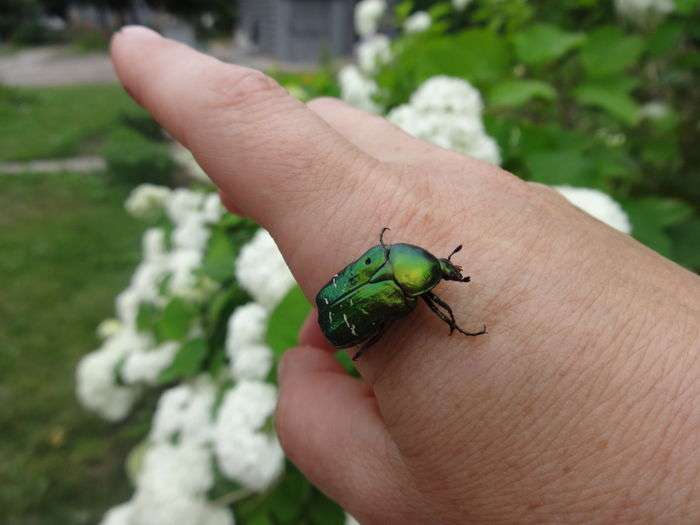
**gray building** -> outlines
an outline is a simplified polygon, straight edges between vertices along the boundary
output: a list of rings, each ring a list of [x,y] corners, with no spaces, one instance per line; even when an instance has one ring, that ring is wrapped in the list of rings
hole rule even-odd
[[[239,24],[237,38],[239,44],[249,50],[269,54],[280,60],[296,62],[313,62],[325,56],[342,56],[351,54],[355,38],[353,27],[353,11],[356,0],[239,0]]]

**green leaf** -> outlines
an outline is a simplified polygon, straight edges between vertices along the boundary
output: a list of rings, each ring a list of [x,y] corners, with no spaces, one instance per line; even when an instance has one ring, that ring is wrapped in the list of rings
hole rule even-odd
[[[275,351],[276,355],[280,355],[289,348],[297,344],[299,330],[311,310],[311,306],[298,286],[295,286],[285,297],[272,313],[268,322],[267,341],[268,345]]]
[[[161,384],[175,381],[198,374],[207,355],[207,347],[203,338],[197,338],[189,341],[181,346],[170,366],[161,372],[158,380]]]
[[[683,38],[683,29],[682,25],[675,21],[671,21],[663,24],[658,27],[648,36],[646,46],[648,51],[655,56],[661,56],[679,47]]]
[[[605,26],[590,33],[581,50],[581,61],[588,74],[594,77],[600,77],[618,73],[635,64],[644,49],[644,40],[638,36],[627,36],[620,28],[613,26]]]
[[[213,233],[208,245],[207,250],[202,267],[204,274],[219,282],[223,281],[229,278],[233,275],[233,269],[235,254],[235,250],[232,242],[225,230],[217,229]]]
[[[160,312],[158,308],[155,304],[148,302],[141,302],[139,306],[136,320],[137,330],[143,332],[152,332],[158,319],[160,316]]]
[[[545,82],[537,80],[511,80],[498,83],[494,86],[490,92],[489,101],[493,106],[512,107],[517,107],[526,103],[535,98],[540,98],[546,100],[553,100],[556,96],[556,92],[552,86]]]
[[[474,29],[458,33],[439,37],[419,35],[409,39],[399,39],[396,44],[395,57],[391,64],[381,70],[376,79],[382,89],[381,94],[384,98],[381,102],[386,105],[389,109],[407,101],[411,95],[423,81],[437,75],[445,75],[465,79],[478,85],[485,84],[507,77],[510,73],[512,61],[510,48],[505,40],[491,31],[480,29]]]
[[[650,197],[636,200],[623,201],[623,206],[633,226],[632,234],[638,240],[666,257],[671,257],[673,249],[671,237],[665,228],[681,223],[692,215],[693,211],[689,205],[674,199]]]
[[[583,34],[567,32],[554,25],[548,24],[535,24],[514,35],[513,41],[517,58],[526,65],[539,66],[549,63],[563,56],[569,51],[582,44],[585,38]]]
[[[583,153],[577,150],[533,151],[525,156],[525,163],[530,172],[532,180],[549,185],[566,185],[590,187],[598,187],[599,183],[593,173],[593,165]]]
[[[700,218],[695,217],[691,220],[671,227],[668,231],[673,243],[672,250],[673,259],[683,265],[693,270],[700,270]]]
[[[309,517],[313,525],[343,525],[345,521],[344,511],[335,503],[316,490],[314,496],[309,508]]]
[[[582,105],[586,105],[596,107],[605,111],[613,117],[627,125],[632,126],[636,124],[640,118],[639,107],[633,98],[623,92],[611,89],[602,85],[594,84],[589,84],[581,86],[575,90],[574,95],[577,101]]]
[[[168,302],[160,318],[154,325],[156,336],[159,341],[173,340],[178,341],[182,341],[186,336],[189,331],[191,323],[197,313],[195,308],[180,298],[176,297]]]

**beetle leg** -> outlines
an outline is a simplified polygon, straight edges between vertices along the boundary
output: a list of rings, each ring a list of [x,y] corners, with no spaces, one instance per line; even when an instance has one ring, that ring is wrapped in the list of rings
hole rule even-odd
[[[421,296],[430,309],[443,321],[449,325],[450,329],[450,335],[452,334],[455,328],[454,319],[452,319],[439,310],[435,303],[428,296],[428,294]]]
[[[450,325],[451,332],[456,329],[464,335],[473,336],[481,335],[486,333],[486,328],[484,324],[479,332],[468,332],[459,327],[456,323],[454,315],[450,306],[436,295],[431,292],[429,292],[423,296],[429,304],[433,302],[442,307],[448,312],[449,316],[448,320],[445,319],[444,314],[441,313],[437,315]],[[431,307],[435,311],[437,310]]]
[[[375,335],[367,341],[361,345],[359,349],[355,354],[351,360],[355,361],[364,354],[365,351],[379,340],[383,334],[383,326],[382,329]]]

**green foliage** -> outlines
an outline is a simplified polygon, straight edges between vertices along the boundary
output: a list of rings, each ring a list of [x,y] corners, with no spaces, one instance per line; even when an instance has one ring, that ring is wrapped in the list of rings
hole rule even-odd
[[[639,58],[644,48],[644,42],[641,36],[633,35],[628,35],[619,27],[607,26],[596,29],[589,33],[585,43],[581,50],[581,61],[584,68],[589,75],[599,77],[620,73],[634,65]]]
[[[195,338],[181,345],[173,361],[169,367],[162,371],[159,377],[159,382],[165,384],[195,376],[201,372],[202,365],[207,357],[207,348],[206,341],[201,338]]]
[[[480,29],[472,29],[452,35],[433,37],[421,34],[396,44],[396,60],[382,69],[377,78],[379,85],[383,88],[382,101],[388,109],[407,101],[415,89],[427,79],[437,75],[445,75],[464,78],[479,86],[484,86],[506,76],[512,67],[512,53],[507,43],[493,32]]]
[[[516,107],[521,106],[535,99],[539,99],[550,101],[556,97],[556,92],[553,86],[546,82],[538,80],[526,80],[505,80],[494,85],[489,94],[488,102],[494,107]]]
[[[286,466],[285,474],[280,483],[264,496],[256,496],[239,501],[235,507],[237,524],[246,525],[342,525],[346,522],[344,513],[338,505],[330,500],[311,484],[289,461]]]
[[[675,13],[663,20],[655,19],[641,28],[620,18],[608,0],[545,0],[536,3],[517,0],[483,0],[471,3],[463,12],[451,14],[449,29],[441,34],[403,35],[393,42],[394,59],[375,78],[382,91],[378,99],[386,111],[406,101],[421,83],[434,75],[447,75],[465,79],[481,90],[485,100],[484,119],[488,132],[498,141],[505,168],[525,179],[555,185],[560,184],[601,189],[623,203],[630,216],[635,237],[665,255],[696,270],[700,269],[697,237],[700,206],[700,128],[700,91],[696,88],[700,65],[699,51],[700,3],[696,0],[677,0]],[[447,1],[401,2],[402,17],[418,9],[436,9]]]
[[[534,24],[513,35],[513,42],[517,59],[526,65],[535,66],[543,66],[560,58],[583,42],[585,38],[583,34],[566,32],[556,26],[549,24]]]
[[[267,343],[277,355],[280,355],[286,350],[298,343],[298,336],[299,330],[311,309],[311,306],[298,286],[294,286],[271,314],[268,325]]]
[[[110,175],[117,181],[135,185],[146,182],[157,184],[170,184],[175,167],[175,163],[171,156],[167,146],[152,141],[135,131],[123,128],[115,131],[110,137],[103,151]]]

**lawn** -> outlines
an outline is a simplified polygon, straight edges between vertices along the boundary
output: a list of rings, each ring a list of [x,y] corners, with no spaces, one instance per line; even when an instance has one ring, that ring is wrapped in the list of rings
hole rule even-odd
[[[99,344],[94,332],[99,321],[113,315],[114,296],[126,285],[139,257],[140,225],[126,214],[122,205],[129,188],[108,183],[100,174],[62,174],[48,175],[0,176],[0,283],[0,443],[0,524],[96,523],[105,509],[129,497],[129,487],[124,470],[124,458],[130,448],[147,432],[143,410],[129,424],[111,425],[85,412],[74,399],[74,368],[81,356]]]
[[[119,85],[79,85],[49,88],[0,88],[0,161],[21,161],[45,158],[61,158],[97,152],[113,128],[120,124],[125,115],[143,113]]]

